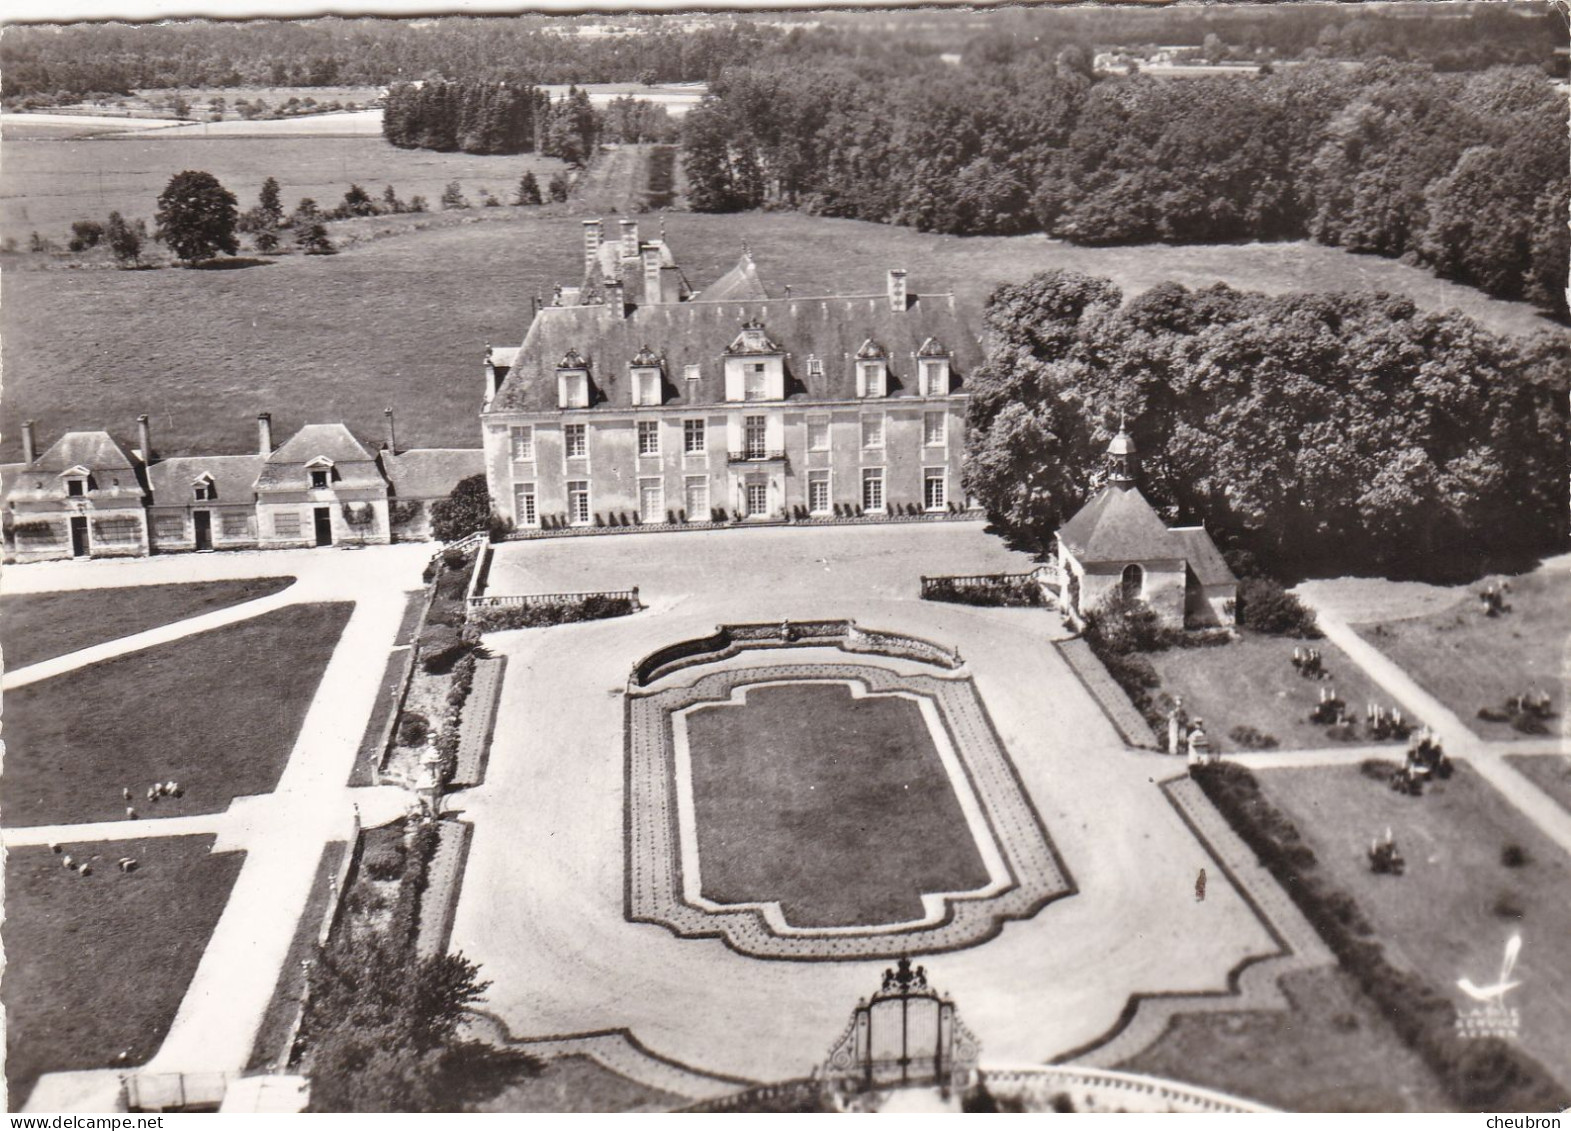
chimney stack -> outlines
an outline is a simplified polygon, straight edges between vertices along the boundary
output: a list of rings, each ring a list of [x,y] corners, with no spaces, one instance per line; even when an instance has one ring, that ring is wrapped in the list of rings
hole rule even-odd
[[[384,411],[386,426],[386,449],[389,454],[397,455],[394,410],[388,406]]]
[[[620,221],[621,233],[621,254],[623,258],[635,258],[639,256],[640,244],[637,220],[624,219]]]
[[[620,280],[614,280],[606,284],[607,303],[616,316],[625,318],[627,314],[626,290],[624,283]]]
[[[271,422],[271,417],[269,413],[264,412],[257,415],[257,421],[259,453],[265,457],[271,455],[273,448]]]
[[[150,438],[150,427],[148,414],[143,413],[137,417],[139,441],[141,452],[141,458],[144,466],[152,464],[152,450]]]
[[[585,270],[587,270],[598,260],[598,251],[602,241],[602,220],[583,220]]]
[[[891,269],[888,273],[888,297],[891,311],[902,314],[907,308],[907,272],[902,269]]]
[[[657,248],[650,248],[643,251],[644,303],[657,304],[665,301],[662,291],[661,253]]]
[[[36,449],[35,422],[31,420],[25,420],[22,424],[23,457],[26,464],[30,465],[36,461]]]

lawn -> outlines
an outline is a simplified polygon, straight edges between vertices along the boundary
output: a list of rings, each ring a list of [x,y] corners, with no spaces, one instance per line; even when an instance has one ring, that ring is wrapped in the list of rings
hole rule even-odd
[[[331,257],[288,256],[269,266],[227,271],[27,270],[47,257],[8,256],[0,273],[0,354],[7,376],[7,418],[36,418],[45,444],[67,428],[108,428],[127,436],[145,411],[166,453],[252,450],[256,412],[272,411],[278,436],[308,421],[343,421],[366,435],[379,435],[386,405],[396,410],[405,444],[478,447],[483,348],[521,342],[528,323],[530,297],[582,278],[581,218],[573,204],[538,209],[486,208],[421,217],[384,217],[329,226],[337,243],[358,231],[388,234]],[[998,284],[1058,266],[1112,277],[1131,295],[1165,279],[1279,292],[1306,289],[1386,290],[1409,295],[1426,309],[1460,307],[1501,332],[1522,333],[1547,325],[1526,305],[1500,302],[1394,261],[1301,244],[1078,249],[1037,236],[964,238],[863,222],[783,213],[675,214],[667,218],[667,235],[689,279],[699,288],[712,281],[749,246],[773,294],[882,293],[886,268],[907,267],[915,291],[950,290],[977,308]],[[404,196],[420,189],[415,164],[392,164],[373,177],[355,159],[357,141],[110,141],[82,143],[83,150],[162,146],[191,149],[174,167],[243,146],[278,155],[247,157],[252,182],[276,173],[288,204],[307,189],[325,201],[340,196],[348,174],[374,189],[390,180]],[[517,181],[519,159],[388,151],[387,161],[428,164],[432,185],[457,176],[471,195],[481,182],[499,191]],[[16,459],[20,442],[13,426],[0,444],[0,459]],[[105,212],[108,198],[74,203],[61,225],[81,211]],[[97,178],[89,170],[79,191],[92,192]]]
[[[244,861],[244,853],[211,854],[212,836],[99,842],[87,847],[65,846],[93,866],[86,878],[62,868],[59,857],[42,847],[15,848],[6,853],[3,994],[7,1024],[6,1072],[12,1110],[20,1110],[38,1075],[53,1071],[107,1067],[124,1050],[132,1064],[144,1063],[161,1045]],[[114,862],[124,855],[138,860],[134,872],[119,873]]]
[[[1175,1017],[1155,1044],[1120,1065],[1119,1069],[1175,1079],[1246,1097],[1289,1111],[1324,1112],[1431,1112],[1453,1110],[1453,1105],[1423,1061],[1406,1046],[1349,975],[1335,967],[1295,972],[1285,977],[1280,985],[1291,1004],[1290,1011],[1247,1011],[1185,1014]]]
[[[122,819],[126,805],[121,788],[131,788],[139,816],[153,817],[222,811],[236,797],[271,792],[287,762],[318,683],[353,607],[348,602],[290,606],[243,622],[132,653],[6,692],[5,820],[9,827]],[[182,783],[185,796],[148,802],[143,793],[151,783],[171,780]]]
[[[922,918],[922,893],[971,890],[985,885],[988,875],[918,706],[909,699],[882,695],[853,700],[848,684],[753,686],[745,704],[698,708],[687,715],[699,856],[705,896],[718,902],[780,901],[786,920],[794,926],[874,925]]]
[[[1534,756],[1513,756],[1507,758],[1507,763],[1553,798],[1564,808],[1571,812],[1571,758],[1551,755]]]
[[[1463,764],[1452,779],[1431,786],[1419,799],[1398,794],[1351,766],[1261,771],[1256,775],[1267,798],[1293,820],[1333,885],[1349,894],[1368,919],[1392,962],[1422,976],[1461,1009],[1470,1002],[1454,985],[1464,976],[1481,985],[1498,974],[1507,939],[1519,932],[1524,942],[1514,976],[1524,988],[1506,1003],[1521,1011],[1521,1046],[1564,1084],[1571,1084],[1571,973],[1571,859]],[[1374,875],[1366,860],[1367,845],[1389,827],[1407,861],[1404,876]],[[1514,867],[1506,865],[1503,849],[1518,846],[1526,860]]]
[[[1150,655],[1168,695],[1181,695],[1190,718],[1200,715],[1217,750],[1239,750],[1247,747],[1228,736],[1237,727],[1252,727],[1262,734],[1274,736],[1283,750],[1339,745],[1325,727],[1308,721],[1323,689],[1334,690],[1355,717],[1362,719],[1368,701],[1388,708],[1394,705],[1349,658],[1327,640],[1307,641],[1243,631],[1239,638],[1222,646],[1172,649]],[[1330,678],[1319,682],[1301,677],[1290,662],[1294,647],[1317,647]],[[1364,744],[1373,741],[1360,729],[1355,741]]]
[[[524,1078],[510,1085],[499,1094],[476,1105],[476,1111],[498,1113],[532,1112],[549,1113],[591,1113],[666,1112],[686,1105],[689,1101],[680,1096],[649,1087],[613,1072],[586,1056],[557,1057],[545,1063],[538,1075]]]
[[[0,233],[25,245],[33,229],[63,244],[73,220],[106,218],[110,211],[119,211],[129,219],[144,218],[152,228],[158,197],[172,176],[186,169],[209,171],[237,196],[241,210],[254,206],[263,181],[270,176],[278,179],[285,209],[292,209],[301,197],[312,197],[324,208],[338,203],[351,182],[377,195],[390,183],[404,201],[421,194],[436,208],[445,184],[457,179],[476,203],[481,185],[507,200],[525,169],[533,169],[543,188],[550,173],[564,167],[560,161],[535,155],[498,156],[397,149],[379,136],[325,136],[300,130],[352,129],[357,116],[325,120],[311,117],[266,123],[278,132],[263,137],[201,136],[201,126],[142,132],[135,136],[99,136],[88,138],[5,137],[2,145],[4,168],[0,175]],[[8,119],[17,131],[27,131],[27,124]]]
[[[1474,592],[1469,591],[1448,608],[1418,617],[1356,626],[1358,633],[1397,663],[1424,688],[1448,706],[1482,738],[1504,740],[1524,737],[1507,722],[1492,722],[1477,718],[1479,708],[1499,708],[1508,697],[1533,688],[1549,693],[1556,716],[1545,723],[1552,734],[1567,735],[1565,681],[1568,642],[1571,638],[1571,571],[1545,568],[1510,580],[1511,592],[1505,596],[1511,610],[1493,618],[1486,617]]]
[[[88,647],[277,593],[295,582],[293,576],[0,596],[0,641],[5,666],[12,670]]]

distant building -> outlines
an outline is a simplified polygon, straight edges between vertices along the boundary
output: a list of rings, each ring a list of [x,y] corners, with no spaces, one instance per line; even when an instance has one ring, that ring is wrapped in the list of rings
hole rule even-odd
[[[735,518],[754,522],[851,514],[943,513],[965,507],[961,478],[968,377],[981,362],[980,346],[952,295],[908,294],[905,271],[890,271],[882,293],[845,296],[771,296],[746,251],[731,270],[702,291],[694,292],[664,239],[640,240],[636,220],[621,220],[620,239],[606,241],[600,220],[584,222],[584,280],[537,310],[521,347],[488,350],[482,423],[488,484],[497,510],[519,528],[592,525],[626,515],[644,523]]]
[[[1121,427],[1108,448],[1109,475],[1107,484],[1056,533],[1054,549],[1055,566],[1061,588],[1060,606],[1077,622],[1120,589],[1128,596],[1144,601],[1169,625],[1180,627],[1231,625],[1238,582],[1204,527],[1168,527],[1137,487],[1138,457],[1133,439]]]
[[[255,453],[158,458],[153,451],[147,415],[138,418],[140,447],[129,456],[107,432],[68,432],[41,456],[36,456],[33,422],[23,424],[24,462],[4,469],[7,557],[17,562],[77,557],[133,556],[169,552],[371,544],[429,537],[428,504],[448,495],[459,480],[483,472],[480,449],[396,449],[392,412],[387,410],[387,437],[379,447],[367,446],[340,423],[305,425],[280,447],[274,447],[270,413],[258,415],[258,441]]]

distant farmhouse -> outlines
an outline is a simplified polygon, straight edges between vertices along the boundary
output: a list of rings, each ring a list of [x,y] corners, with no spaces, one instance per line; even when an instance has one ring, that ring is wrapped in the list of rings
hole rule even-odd
[[[965,442],[966,378],[981,362],[980,344],[950,294],[909,294],[904,270],[891,270],[880,293],[846,296],[771,296],[746,251],[729,273],[695,292],[664,238],[641,239],[636,221],[626,218],[609,240],[600,220],[584,221],[584,278],[578,287],[559,287],[548,304],[539,304],[521,347],[489,349],[482,420],[487,480],[497,510],[519,529],[590,526],[623,514],[643,523],[737,521],[756,523],[853,514],[941,514],[965,509],[961,472]]]
[[[385,543],[428,536],[428,504],[449,494],[459,480],[482,472],[479,449],[416,449],[398,452],[391,411],[386,411],[387,436],[379,445],[367,446],[342,424],[305,425],[281,446],[274,447],[270,414],[259,415],[257,451],[250,454],[158,458],[153,452],[148,416],[138,418],[139,444],[129,455],[107,431],[69,432],[38,455],[33,421],[23,423],[24,462],[3,469],[7,557],[17,563],[74,557],[124,557],[169,552]]]

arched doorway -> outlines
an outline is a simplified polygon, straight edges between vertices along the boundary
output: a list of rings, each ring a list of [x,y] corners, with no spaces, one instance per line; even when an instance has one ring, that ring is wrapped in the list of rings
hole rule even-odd
[[[1138,564],[1130,564],[1124,568],[1121,578],[1121,587],[1123,596],[1127,601],[1143,600],[1144,576],[1144,570]]]

